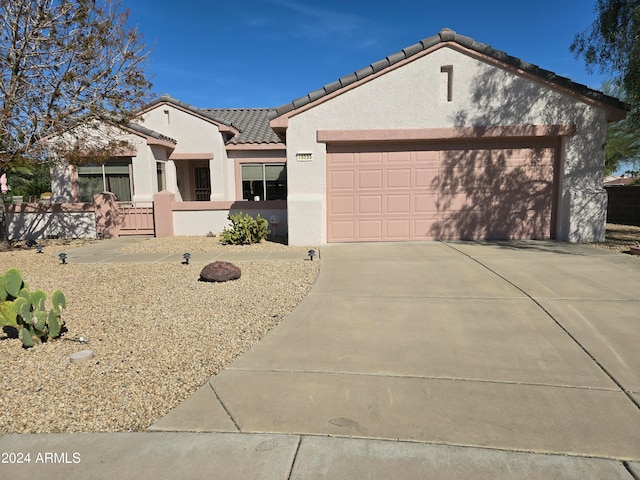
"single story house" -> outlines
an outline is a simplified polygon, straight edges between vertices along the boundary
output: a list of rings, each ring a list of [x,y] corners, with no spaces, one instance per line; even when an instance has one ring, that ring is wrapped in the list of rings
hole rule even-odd
[[[94,193],[104,190],[113,191],[121,202],[151,202],[159,192],[169,192],[174,208],[190,214],[172,218],[174,235],[204,234],[221,226],[227,211],[249,210],[280,213],[291,245],[316,245],[331,242],[428,240],[439,239],[555,239],[572,242],[598,241],[604,238],[607,196],[602,186],[606,124],[626,117],[624,103],[450,30],[445,30],[276,109],[199,109],[168,96],[159,97],[140,112],[141,124],[132,124],[126,136],[135,149],[103,165],[72,167],[58,170],[53,182],[54,197],[64,201],[90,201]],[[212,210],[225,213],[213,219]]]

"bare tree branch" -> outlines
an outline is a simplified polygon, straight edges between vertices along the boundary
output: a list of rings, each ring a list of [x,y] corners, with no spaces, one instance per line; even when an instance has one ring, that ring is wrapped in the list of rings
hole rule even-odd
[[[45,155],[43,138],[56,136],[59,140],[54,147],[60,152],[66,149],[77,153],[94,127],[101,123],[111,125],[124,125],[133,118],[134,112],[147,101],[151,84],[144,73],[149,51],[138,30],[127,25],[129,14],[128,10],[122,9],[120,0],[0,0],[0,172],[6,170],[17,159],[26,157],[41,158]],[[99,133],[113,132],[113,137],[103,137],[106,150],[112,145],[122,148],[116,137],[118,130],[106,129]],[[70,128],[80,122],[88,128]],[[75,160],[80,161],[80,155],[74,155]]]

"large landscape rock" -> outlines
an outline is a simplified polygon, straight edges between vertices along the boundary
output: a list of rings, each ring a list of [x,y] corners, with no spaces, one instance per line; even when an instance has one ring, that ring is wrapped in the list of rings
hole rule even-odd
[[[228,262],[220,261],[216,261],[205,266],[200,274],[200,280],[210,282],[223,282],[240,278],[241,274],[240,268]]]

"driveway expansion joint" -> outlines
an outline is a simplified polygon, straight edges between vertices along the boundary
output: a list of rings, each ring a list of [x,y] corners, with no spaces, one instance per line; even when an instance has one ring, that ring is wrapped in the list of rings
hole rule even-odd
[[[209,386],[214,394],[216,398],[232,422],[239,433],[242,433],[242,431],[236,420],[233,416],[230,411],[216,391],[211,382],[208,382]]]
[[[584,352],[591,360],[613,383],[617,385],[620,391],[624,393],[627,398],[634,406],[640,410],[640,404],[631,394],[600,361],[598,361],[595,357],[580,341],[533,296],[520,287],[474,257],[466,253],[459,250],[450,244],[445,244],[449,247],[459,252],[486,269],[521,292],[527,297],[554,322],[556,326]]]
[[[491,384],[553,388],[621,393],[619,388],[611,388],[588,386],[557,384],[533,382],[524,382],[504,380],[494,380],[474,378],[455,377],[445,376],[426,376],[406,374],[381,374],[365,372],[344,372],[313,370],[300,370],[268,369],[233,367],[232,365],[226,368],[230,371],[236,371],[260,373],[293,374],[310,375],[345,376],[366,377],[429,380]]]
[[[536,455],[547,457],[556,457],[580,459],[589,459],[615,462],[625,467],[630,462],[637,462],[638,460],[613,457],[592,455],[575,453],[561,453],[543,450],[529,449],[506,448],[500,447],[450,442],[402,438],[395,438],[372,436],[351,435],[304,433],[288,434],[290,435],[297,435],[300,439],[301,444],[307,438],[331,438],[349,440],[374,440],[379,442],[449,447],[455,448],[486,451],[489,452],[499,452]],[[265,435],[270,433],[262,432],[244,432],[241,434],[258,434]],[[280,433],[273,433],[269,435],[288,435]]]
[[[293,473],[294,468],[297,460],[303,438],[303,436],[302,435],[298,435],[296,446],[292,460],[290,465],[288,469],[288,472],[286,478],[287,480],[291,480],[291,476]]]

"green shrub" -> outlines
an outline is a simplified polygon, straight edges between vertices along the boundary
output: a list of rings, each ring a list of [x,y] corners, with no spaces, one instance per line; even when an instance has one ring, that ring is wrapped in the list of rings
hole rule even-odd
[[[48,311],[45,310],[46,293],[41,290],[30,292],[28,286],[24,283],[21,273],[16,269],[10,269],[4,275],[0,276],[0,326],[8,326],[16,328],[24,347],[30,347],[45,341],[49,338],[55,338],[60,336],[64,323],[61,317],[61,308],[66,307],[66,300],[64,294],[58,290],[54,291],[51,298],[53,308]]]
[[[259,214],[254,218],[247,214],[243,216],[242,212],[227,216],[232,224],[231,228],[225,228],[222,233],[221,244],[246,245],[244,244],[258,243],[265,239],[270,232],[268,229],[268,220],[261,218]]]

